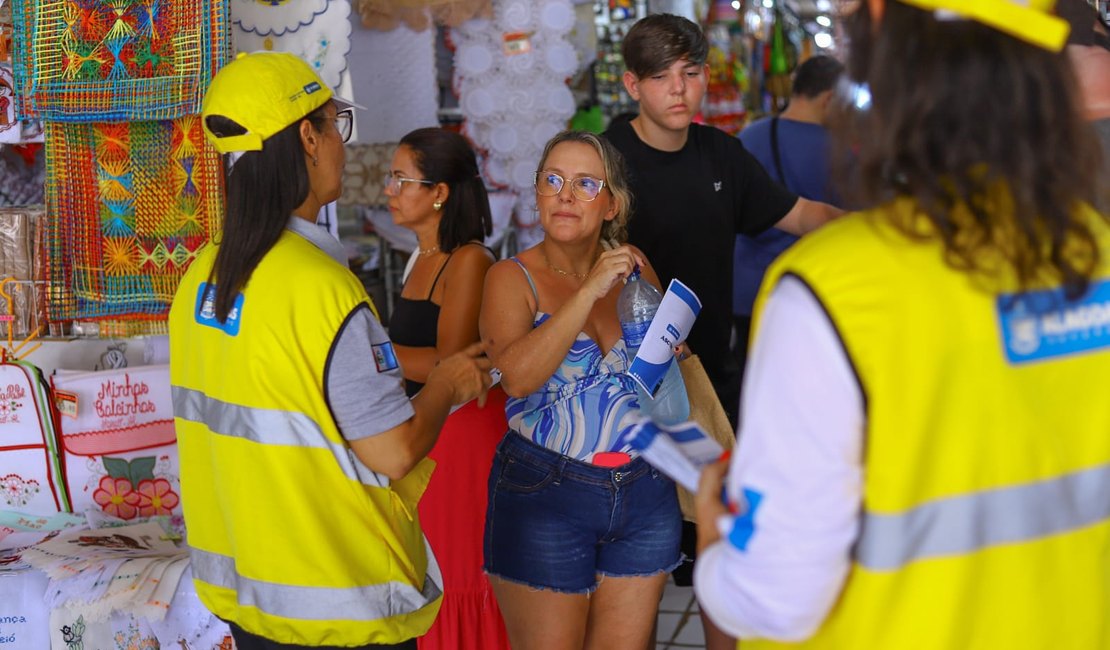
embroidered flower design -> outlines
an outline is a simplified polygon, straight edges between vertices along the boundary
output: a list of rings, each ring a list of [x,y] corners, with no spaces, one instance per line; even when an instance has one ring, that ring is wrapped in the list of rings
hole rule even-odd
[[[137,489],[139,514],[143,517],[162,515],[170,515],[179,502],[179,498],[166,479],[142,480]]]
[[[33,496],[37,494],[40,490],[40,486],[39,482],[33,479],[24,479],[20,476],[16,474],[8,474],[0,478],[0,497],[10,506],[23,506],[27,504]]]
[[[155,636],[144,636],[133,619],[128,624],[127,631],[119,630],[114,635],[114,640],[118,650],[157,650],[160,646]]]
[[[82,615],[70,626],[62,626],[60,630],[63,636],[63,641],[66,643],[69,650],[83,650],[83,634],[85,630],[85,623]]]
[[[133,490],[130,482],[124,479],[105,476],[100,480],[98,488],[93,492],[93,499],[106,513],[124,520],[134,519],[138,512],[137,506],[141,496]]]

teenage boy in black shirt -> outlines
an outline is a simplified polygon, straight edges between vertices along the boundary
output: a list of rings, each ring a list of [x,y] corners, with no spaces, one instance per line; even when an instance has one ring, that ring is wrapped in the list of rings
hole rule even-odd
[[[636,117],[613,120],[605,135],[624,155],[633,191],[633,215],[629,222],[629,240],[649,257],[664,287],[674,277],[688,285],[701,299],[703,308],[688,337],[687,344],[698,355],[734,428],[737,424],[741,371],[730,349],[732,318],[733,249],[736,233],[754,236],[773,226],[799,236],[843,213],[832,206],[800,198],[774,182],[739,140],[715,128],[691,123],[706,92],[708,43],[699,25],[671,14],[656,14],[642,19],[630,29],[621,48],[627,67],[622,80],[631,97],[639,102],[641,112]],[[734,643],[703,617],[707,649],[734,647]],[[694,525],[684,522],[682,551],[691,559],[695,556],[696,538]],[[674,572],[676,584],[691,585],[691,565],[687,563]]]
[[[614,120],[604,135],[624,154],[634,195],[633,216],[629,223],[629,241],[650,257],[664,287],[674,277],[692,287],[704,306],[687,340],[692,351],[698,354],[734,427],[738,408],[740,368],[730,352],[733,244],[736,234],[755,235],[773,226],[800,236],[841,213],[834,207],[800,198],[773,181],[754,157],[745,150],[739,140],[715,128],[691,123],[706,91],[708,42],[699,26],[683,17],[660,13],[643,19],[632,27],[621,46],[627,68],[622,79],[631,97],[641,104],[637,117]]]

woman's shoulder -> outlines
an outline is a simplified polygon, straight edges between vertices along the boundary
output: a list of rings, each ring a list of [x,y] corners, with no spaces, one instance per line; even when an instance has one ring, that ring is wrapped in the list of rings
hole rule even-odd
[[[486,247],[482,242],[476,241],[470,241],[458,246],[451,254],[451,261],[456,263],[471,264],[484,262],[486,266],[490,266],[496,261],[496,257],[492,250]]]
[[[452,252],[444,267],[443,274],[446,279],[458,276],[472,276],[476,275],[484,277],[486,273],[495,262],[495,258],[492,252],[483,245],[477,242],[462,244]]]

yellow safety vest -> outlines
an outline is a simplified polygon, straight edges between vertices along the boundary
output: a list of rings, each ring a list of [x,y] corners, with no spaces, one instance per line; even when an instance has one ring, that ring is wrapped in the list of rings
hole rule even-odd
[[[397,643],[426,633],[439,611],[442,581],[418,523],[416,505],[434,465],[426,460],[401,481],[392,482],[361,464],[343,439],[324,399],[325,369],[332,344],[346,317],[369,298],[356,277],[303,237],[287,230],[253,273],[226,325],[218,323],[203,296],[217,246],[202,251],[183,279],[170,313],[171,376],[181,465],[182,498],[197,594],[210,611],[250,632],[285,644],[346,646]]]
[[[897,218],[925,235],[932,231],[909,200],[902,200],[875,211],[847,216],[804,238],[770,268],[757,308],[784,275],[796,276],[810,288],[831,319],[859,381],[866,412],[862,525],[851,569],[839,599],[821,628],[806,643],[780,644],[759,640],[741,642],[743,650],[786,647],[850,650],[973,649],[1110,650],[1110,280],[1110,228],[1095,216],[1090,219],[1100,244],[1102,267],[1090,294],[1080,303],[1066,304],[1057,298],[1063,293],[1046,287],[1015,304],[1013,284],[990,287],[990,281],[949,267],[938,239],[911,240],[890,224]]]

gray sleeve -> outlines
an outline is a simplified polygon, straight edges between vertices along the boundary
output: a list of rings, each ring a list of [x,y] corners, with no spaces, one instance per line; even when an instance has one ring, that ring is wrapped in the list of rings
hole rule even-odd
[[[343,437],[349,441],[376,435],[399,425],[412,417],[414,411],[404,389],[404,382],[400,366],[388,336],[367,305],[363,303],[349,314],[333,343],[325,369],[325,399]]]

